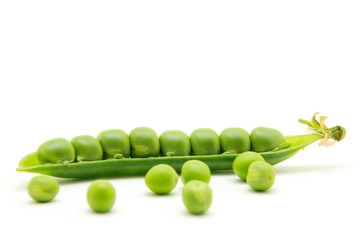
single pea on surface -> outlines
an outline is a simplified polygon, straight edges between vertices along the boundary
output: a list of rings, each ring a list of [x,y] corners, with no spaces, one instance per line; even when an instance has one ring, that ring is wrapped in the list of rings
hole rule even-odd
[[[95,180],[89,187],[87,193],[87,201],[90,208],[96,212],[106,212],[110,211],[113,207],[115,203],[116,197],[116,193],[114,188],[113,185],[109,182],[105,180]]]
[[[190,213],[195,214],[202,214],[206,212],[210,207],[212,202],[212,191],[210,187],[207,183],[197,180],[192,180],[188,182],[187,182],[184,187],[182,191],[182,199],[185,206]]]
[[[32,199],[38,202],[48,202],[54,199],[57,194],[58,194],[59,190],[59,183],[54,179],[50,177],[44,176],[34,176],[29,182],[27,186],[27,189],[28,193]]]
[[[154,166],[146,173],[145,178],[145,183],[148,188],[153,192],[157,194],[167,194],[171,192],[176,186],[178,181],[179,176],[178,175],[174,168],[173,169],[170,165],[164,164],[159,164],[155,166]]]
[[[192,180],[199,180],[208,183],[210,182],[211,174],[211,172],[208,166],[208,165],[201,161],[197,160],[190,160],[186,162],[182,165],[181,172],[181,179],[184,185],[185,184]]]
[[[259,153],[248,151],[249,152],[245,152],[238,155],[235,159],[232,166],[234,173],[240,178],[245,181],[246,181],[248,173],[249,167],[252,163],[256,161],[260,161],[265,162],[264,158]]]
[[[285,138],[283,134],[279,131],[275,129],[266,127],[258,127],[254,129],[253,129],[251,133],[250,134],[251,145],[252,151],[259,152],[263,152],[273,150],[285,141]]]
[[[260,191],[265,191],[271,188],[273,185],[275,181],[276,174],[274,169],[269,163],[261,161],[255,161],[250,165],[247,177],[247,183],[249,186],[255,190]]]

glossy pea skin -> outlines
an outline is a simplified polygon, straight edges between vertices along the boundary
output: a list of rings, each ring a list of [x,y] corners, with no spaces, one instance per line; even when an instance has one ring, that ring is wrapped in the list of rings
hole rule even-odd
[[[208,165],[201,161],[197,160],[190,160],[186,162],[182,165],[181,172],[181,179],[184,185],[185,184],[192,180],[197,180],[202,181],[209,184],[211,176],[211,172],[208,166]]]
[[[206,212],[210,207],[212,202],[212,191],[210,187],[207,183],[197,180],[192,180],[185,184],[183,189],[182,192],[182,199],[185,206],[190,213],[195,214],[202,214]]]
[[[45,164],[49,163],[58,164],[66,163],[70,162],[74,162],[75,158],[75,151],[71,143],[67,140],[63,138],[56,138],[49,140],[40,145],[38,149],[37,150],[37,157],[40,163]]]
[[[73,146],[75,150],[76,158],[77,161],[88,161],[99,160],[103,159],[103,150],[101,145],[97,139],[92,136],[86,135],[83,135],[75,137],[70,141]]]
[[[114,188],[112,184],[105,180],[96,180],[88,187],[87,194],[87,200],[89,207],[93,210],[97,212],[106,212],[110,211],[113,207],[115,203],[116,197],[116,193]]]
[[[249,133],[245,130],[241,128],[233,127],[235,128],[229,128],[225,129],[220,133],[220,137],[221,151],[224,152],[243,153],[241,152],[249,151],[251,147]]]
[[[27,190],[30,197],[34,200],[40,202],[48,202],[54,199],[57,194],[58,194],[59,190],[59,183],[54,179],[50,177],[44,176],[34,176],[29,182],[27,186]]]
[[[259,154],[259,153],[247,151],[249,152],[245,152],[238,155],[233,162],[233,163],[232,167],[235,174],[240,178],[245,181],[246,181],[248,173],[249,168],[252,163],[256,161],[260,161],[265,162],[264,158]]]
[[[247,184],[252,188],[255,190],[260,191],[265,191],[271,188],[275,182],[275,178],[276,174],[274,169],[269,163],[260,161],[255,161],[257,162],[254,162],[250,165],[247,177]]]
[[[283,134],[279,131],[275,129],[266,127],[257,127],[250,133],[250,137],[251,141],[252,151],[259,152],[263,152],[272,150],[279,146],[279,145],[285,141],[285,138]]]
[[[146,173],[145,178],[145,183],[148,188],[153,192],[160,195],[169,193],[176,187],[178,180],[178,175],[174,168],[166,164],[159,164],[155,166],[154,166]]]
[[[162,133],[159,138],[160,143],[161,155],[164,156],[187,156],[191,154],[191,150],[190,141],[188,135],[182,131],[176,130],[169,130]]]
[[[123,130],[117,129],[108,129],[110,130],[105,130],[98,134],[97,138],[102,147],[103,151],[103,158],[105,159],[120,158],[128,158],[130,155],[130,143],[128,135]]]
[[[191,133],[190,138],[191,147],[192,155],[208,155],[219,154],[220,152],[220,142],[218,134],[213,130],[209,128],[200,128],[195,130]]]
[[[160,150],[160,146],[158,136],[156,132],[151,128],[145,127],[139,127],[134,129],[130,132],[129,136],[131,147],[131,157],[140,158],[152,157],[156,157],[159,156]]]

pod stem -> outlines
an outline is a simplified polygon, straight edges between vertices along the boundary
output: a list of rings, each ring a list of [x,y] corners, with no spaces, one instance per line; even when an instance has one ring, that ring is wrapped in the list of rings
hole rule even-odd
[[[329,147],[335,144],[335,142],[338,142],[344,139],[346,135],[346,130],[345,128],[340,126],[336,126],[331,128],[328,128],[325,124],[325,122],[327,118],[326,116],[319,116],[319,122],[316,118],[317,115],[321,113],[317,112],[316,112],[310,121],[302,119],[299,119],[299,123],[306,124],[310,130],[314,132],[323,136],[318,146],[322,146]]]

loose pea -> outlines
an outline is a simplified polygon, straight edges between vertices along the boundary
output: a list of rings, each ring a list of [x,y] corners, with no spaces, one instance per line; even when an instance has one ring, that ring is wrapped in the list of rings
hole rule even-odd
[[[74,137],[71,141],[71,143],[74,147],[77,160],[78,161],[86,161],[99,160],[103,159],[103,151],[102,147],[97,139],[92,136],[86,135],[82,135],[80,136]]]
[[[233,127],[235,128],[228,128],[223,130],[220,134],[220,141],[222,152],[226,152],[241,153],[247,151],[249,151],[251,147],[249,133],[245,130],[241,128]]]
[[[208,165],[201,161],[197,160],[190,160],[183,164],[183,165],[181,169],[181,179],[184,185],[185,184],[192,180],[199,180],[208,183],[210,182],[211,174],[210,170],[208,166]]]
[[[63,138],[55,138],[50,140],[49,140],[40,145],[37,151],[37,156],[39,160],[39,162],[43,164],[48,163],[59,163],[74,162],[75,157],[75,153],[74,149],[72,145],[69,141]]]
[[[265,191],[269,189],[273,186],[275,179],[276,174],[274,169],[269,163],[260,161],[255,161],[257,162],[254,162],[250,165],[247,177],[247,183],[249,186],[255,190],[260,191]]]
[[[249,167],[253,162],[258,161],[265,161],[264,159],[259,153],[253,152],[248,151],[240,154],[236,157],[233,163],[232,167],[236,175],[243,180],[246,180],[247,178],[248,171]]]
[[[285,141],[285,137],[284,136],[281,132],[277,130],[272,128],[262,127],[257,127],[251,132],[250,137],[251,141],[252,151],[259,152],[263,152],[272,150],[279,146],[279,145]]]
[[[112,184],[105,180],[95,180],[89,187],[87,193],[87,202],[91,209],[97,212],[107,212],[111,210],[115,203],[116,197],[116,193],[114,188]]]
[[[147,173],[145,177],[145,183],[148,188],[153,192],[157,194],[167,194],[171,192],[176,186],[178,181],[178,175],[174,168],[166,164],[159,164],[157,165],[152,167]]]
[[[44,176],[34,176],[29,182],[27,187],[28,193],[33,200],[40,202],[48,202],[54,199],[57,194],[58,194],[59,190],[59,186],[58,182],[54,179],[50,177]]]
[[[182,191],[182,196],[183,202],[188,211],[194,214],[202,214],[206,212],[210,207],[212,202],[212,191],[210,187],[207,183],[197,180],[192,180],[185,184],[185,185]]]
[[[157,134],[153,129],[146,127],[139,127],[134,129],[130,132],[129,136],[131,147],[131,156],[134,157],[146,158],[147,157],[155,157],[159,156],[160,148],[159,140]]]
[[[162,133],[159,138],[160,142],[161,154],[163,156],[187,156],[191,154],[191,149],[190,142],[189,138],[186,133],[183,132],[178,130],[170,130]]]
[[[105,159],[116,158],[128,158],[130,155],[130,143],[128,135],[123,131],[119,129],[111,129],[109,130],[105,130],[100,133],[97,137],[97,138],[101,145],[103,150],[103,158]]]
[[[213,130],[209,128],[200,128],[193,131],[190,136],[191,147],[192,151],[192,155],[208,155],[219,154],[220,152],[220,142],[218,134]]]

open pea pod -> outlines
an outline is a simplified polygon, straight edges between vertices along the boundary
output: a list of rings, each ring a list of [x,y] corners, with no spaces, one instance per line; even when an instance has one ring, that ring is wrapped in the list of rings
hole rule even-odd
[[[228,153],[213,155],[187,156],[171,156],[159,157],[137,158],[109,159],[105,160],[98,160],[87,162],[77,162],[58,164],[41,164],[37,158],[37,153],[30,153],[21,160],[16,171],[36,173],[41,174],[64,178],[75,178],[77,179],[92,178],[118,177],[123,176],[144,175],[152,167],[158,164],[168,164],[180,173],[182,165],[187,161],[193,159],[202,161],[207,164],[212,172],[223,170],[232,170],[232,163],[238,154],[226,154]],[[276,148],[270,151],[259,153],[264,157],[265,161],[273,165],[281,162],[291,157],[307,146],[321,139],[320,145],[330,146],[336,141],[340,141],[345,137],[346,131],[343,127],[337,126],[332,128],[328,128],[324,125],[325,117],[321,116],[319,123],[315,118],[315,113],[311,122],[300,119],[300,122],[309,126],[313,133],[304,135],[298,135],[286,136],[284,142]]]

